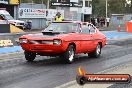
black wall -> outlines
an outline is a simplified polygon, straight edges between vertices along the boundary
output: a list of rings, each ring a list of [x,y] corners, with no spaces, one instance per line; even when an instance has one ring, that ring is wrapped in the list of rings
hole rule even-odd
[[[0,33],[10,33],[10,25],[8,24],[0,24]]]
[[[0,4],[0,8],[6,8],[6,9],[10,14],[13,18],[14,16],[14,6],[12,5]]]
[[[90,15],[84,15],[84,22],[90,22]]]

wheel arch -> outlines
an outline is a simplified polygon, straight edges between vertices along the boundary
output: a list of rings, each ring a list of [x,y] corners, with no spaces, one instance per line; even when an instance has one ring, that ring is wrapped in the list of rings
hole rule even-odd
[[[102,42],[98,42],[99,46],[100,44],[102,49]]]
[[[68,46],[71,45],[73,45],[76,51],[76,44],[73,42],[71,42],[71,44],[70,42]]]

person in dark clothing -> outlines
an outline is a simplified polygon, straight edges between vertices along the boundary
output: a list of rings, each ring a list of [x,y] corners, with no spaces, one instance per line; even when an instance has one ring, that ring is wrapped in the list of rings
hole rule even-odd
[[[100,24],[102,28],[103,26],[103,17],[100,18]]]
[[[95,27],[95,19],[93,18],[91,18],[91,22]]]
[[[98,16],[97,21],[97,26],[100,26],[100,18]]]
[[[109,27],[110,19],[111,18],[106,18],[107,26],[108,27]]]
[[[103,18],[103,25],[105,25],[105,18]]]

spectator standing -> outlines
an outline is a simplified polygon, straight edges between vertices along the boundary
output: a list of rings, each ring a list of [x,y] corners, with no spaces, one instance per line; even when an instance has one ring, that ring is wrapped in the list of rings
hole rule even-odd
[[[98,26],[97,18],[95,18],[95,26]]]
[[[100,24],[102,28],[103,26],[103,21],[104,23],[103,18],[102,16],[100,19]]]
[[[25,26],[25,29],[31,30],[32,28],[32,21],[30,20],[26,20],[26,22],[24,26]]]
[[[109,27],[110,19],[111,18],[106,18],[107,26],[108,27]]]
[[[91,22],[95,27],[95,19],[93,18],[91,18]]]
[[[56,15],[55,20],[57,22],[62,22],[64,20],[59,11]]]
[[[100,18],[98,16],[97,21],[97,26],[100,26]]]
[[[103,25],[105,25],[105,18],[103,18]]]

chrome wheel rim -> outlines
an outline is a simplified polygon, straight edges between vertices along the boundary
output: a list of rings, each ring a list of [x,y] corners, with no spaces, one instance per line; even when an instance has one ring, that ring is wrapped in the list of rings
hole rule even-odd
[[[101,48],[99,44],[96,49],[97,56],[98,55],[99,55],[101,51]]]
[[[75,50],[71,49],[69,51],[69,61],[72,62],[74,58],[74,51]]]

